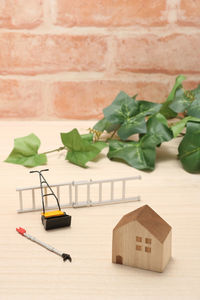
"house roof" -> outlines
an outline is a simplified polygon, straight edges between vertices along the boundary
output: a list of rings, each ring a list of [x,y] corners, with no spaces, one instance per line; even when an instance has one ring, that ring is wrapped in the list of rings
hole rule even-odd
[[[147,205],[145,205],[123,216],[114,229],[115,230],[133,221],[137,221],[143,226],[153,235],[162,243],[163,243],[171,229],[171,226],[158,215],[152,208]]]

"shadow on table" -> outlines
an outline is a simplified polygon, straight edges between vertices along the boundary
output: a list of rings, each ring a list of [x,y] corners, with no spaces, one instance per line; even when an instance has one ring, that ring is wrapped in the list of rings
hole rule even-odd
[[[156,153],[157,151],[156,156],[156,161],[157,163],[165,161],[173,160],[177,160],[178,159],[177,157],[178,151],[177,149],[177,153],[173,153],[175,152],[171,150],[165,145],[161,145],[163,146],[157,148]]]
[[[100,153],[91,161],[95,162],[99,162],[98,161],[104,158],[105,160],[107,158],[108,159],[106,155],[102,153]]]

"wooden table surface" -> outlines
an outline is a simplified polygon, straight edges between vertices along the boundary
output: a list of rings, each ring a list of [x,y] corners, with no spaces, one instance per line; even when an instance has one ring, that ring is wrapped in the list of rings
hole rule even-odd
[[[3,162],[12,149],[14,138],[27,135],[33,131],[42,141],[41,152],[53,149],[61,145],[59,133],[68,131],[77,126],[81,133],[86,133],[86,129],[94,125],[93,121],[27,122],[2,121],[0,133],[1,210],[0,225],[0,299],[38,299],[80,299],[124,299],[200,299],[200,180],[199,175],[190,174],[184,171],[176,157],[179,139],[163,144],[157,152],[156,170],[150,173],[138,171],[124,164],[110,161],[106,158],[106,149],[104,149],[97,162],[89,162],[87,170],[64,161],[65,153],[53,153],[48,156],[48,167],[50,171],[45,175],[49,183],[57,183],[74,180],[105,179],[138,175],[142,175],[142,180],[133,182],[130,191],[133,195],[141,195],[141,201],[107,206],[75,209],[71,208],[66,210],[72,217],[72,228],[64,228],[46,232],[41,224],[39,212],[19,214],[15,211],[19,208],[17,187],[34,185],[38,185],[38,177],[34,174],[29,174],[29,169]],[[118,265],[112,264],[111,260],[112,242],[112,230],[122,216],[144,204],[148,204],[173,227],[172,252],[173,256],[164,273],[159,273]],[[70,253],[73,259],[73,263],[63,262],[61,258],[17,234],[15,229],[19,226],[26,228],[28,233],[64,252]]]

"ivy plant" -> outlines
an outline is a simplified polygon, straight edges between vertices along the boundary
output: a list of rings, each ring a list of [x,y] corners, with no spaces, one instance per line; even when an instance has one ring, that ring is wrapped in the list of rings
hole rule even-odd
[[[87,167],[87,162],[94,160],[105,147],[108,147],[107,157],[111,160],[121,161],[137,169],[154,171],[156,160],[156,148],[160,146],[163,142],[169,141],[177,137],[182,137],[178,150],[178,158],[181,162],[184,169],[191,173],[200,173],[200,85],[195,89],[186,91],[181,83],[186,79],[184,75],[179,75],[176,79],[171,91],[165,102],[161,103],[156,103],[143,100],[137,100],[137,95],[131,96],[122,91],[118,94],[112,103],[107,107],[103,109],[103,113],[104,117],[95,124],[88,134],[81,135],[76,128],[68,132],[60,133],[62,145],[56,149],[42,153],[38,153],[40,142],[39,138],[33,133],[27,136],[15,139],[13,149],[5,161],[10,163],[19,164],[28,167],[32,167],[47,164],[47,154],[57,151],[66,151],[66,160],[81,167]]]

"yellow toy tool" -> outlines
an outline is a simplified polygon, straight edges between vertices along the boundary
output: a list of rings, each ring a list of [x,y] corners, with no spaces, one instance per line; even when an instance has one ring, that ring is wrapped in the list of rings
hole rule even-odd
[[[44,169],[40,171],[30,171],[30,173],[37,173],[39,174],[41,193],[43,211],[41,215],[42,224],[43,224],[45,229],[47,230],[55,228],[63,227],[72,225],[71,224],[71,217],[61,210],[58,198],[57,197],[51,188],[42,174],[42,172],[47,171],[49,171],[49,169]],[[44,201],[44,197],[48,197],[46,196],[54,196],[57,202],[58,208],[58,210],[45,212],[45,208]],[[48,193],[44,194],[42,189],[47,187],[50,191],[50,193]]]

